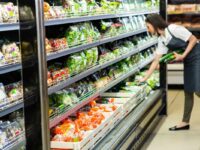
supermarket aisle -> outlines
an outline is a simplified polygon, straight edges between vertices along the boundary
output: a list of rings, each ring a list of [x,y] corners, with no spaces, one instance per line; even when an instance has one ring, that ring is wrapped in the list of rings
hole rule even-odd
[[[148,142],[142,149],[145,150],[200,150],[200,142],[199,144],[200,138],[200,99],[195,96],[194,108],[193,109],[191,121],[191,129],[188,131],[180,131],[172,132],[168,131],[168,128],[174,125],[179,121],[181,120],[183,109],[183,100],[184,94],[182,90],[170,90],[168,94],[168,117],[165,118],[157,132],[154,133]]]

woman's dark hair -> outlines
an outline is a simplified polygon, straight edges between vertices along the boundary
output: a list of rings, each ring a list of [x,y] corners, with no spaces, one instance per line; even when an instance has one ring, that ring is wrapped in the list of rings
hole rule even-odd
[[[147,15],[145,22],[146,20],[146,22],[151,24],[154,28],[157,33],[158,34],[159,34],[158,31],[158,29],[163,30],[167,27],[168,27],[168,25],[166,21],[158,14],[151,14]]]

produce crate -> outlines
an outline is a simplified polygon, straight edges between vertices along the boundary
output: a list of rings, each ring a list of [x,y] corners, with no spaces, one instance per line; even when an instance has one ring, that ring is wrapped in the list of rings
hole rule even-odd
[[[106,119],[102,122],[103,123],[94,130],[87,133],[85,138],[82,141],[78,142],[65,142],[51,141],[51,148],[56,149],[66,149],[83,150],[87,150],[93,147],[103,136],[104,135],[110,131],[113,127],[113,120],[117,120],[116,119],[121,117],[121,115],[118,115],[122,112],[122,108],[121,105],[117,105],[118,107],[115,111],[110,113],[106,112],[104,113],[106,117]]]
[[[117,104],[118,108],[116,109],[114,113],[113,112],[111,113],[105,113],[105,115],[108,114],[110,115],[106,120],[104,123],[104,124],[101,125],[101,130],[99,130],[98,134],[95,130],[96,134],[94,134],[94,147],[95,145],[98,141],[99,141],[113,129],[115,124],[121,120],[122,116],[123,109],[122,104]]]

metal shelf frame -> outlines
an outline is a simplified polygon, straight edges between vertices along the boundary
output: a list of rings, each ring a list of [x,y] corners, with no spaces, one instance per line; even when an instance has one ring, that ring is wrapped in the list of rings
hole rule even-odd
[[[54,19],[45,21],[45,26],[51,26],[64,24],[75,23],[89,21],[105,19],[115,18],[126,17],[138,15],[142,15],[147,14],[156,13],[160,12],[157,10],[153,10],[149,11],[145,11],[133,12],[129,12],[121,14],[122,13],[118,14],[107,14],[91,16],[85,16],[75,17],[58,19]]]
[[[0,117],[2,117],[15,111],[20,109],[24,107],[23,100],[20,100],[20,101],[16,103],[11,106],[4,109],[0,110]]]
[[[94,47],[107,43],[118,40],[129,37],[135,35],[145,32],[146,32],[146,28],[142,29],[140,29],[129,33],[125,33],[117,36],[104,39],[91,43],[83,45],[78,46],[76,47],[68,48],[64,50],[53,53],[47,55],[47,59],[48,61],[51,60],[74,53],[84,50]]]
[[[0,32],[4,31],[8,31],[19,30],[19,23],[0,23]]]
[[[0,68],[0,74],[3,74],[18,70],[20,70],[22,67],[20,63],[16,63],[18,64],[13,64],[2,66]]]

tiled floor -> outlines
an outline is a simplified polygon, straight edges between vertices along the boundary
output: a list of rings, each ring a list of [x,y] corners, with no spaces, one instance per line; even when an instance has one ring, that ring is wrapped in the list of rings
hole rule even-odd
[[[182,90],[170,90],[168,94],[168,115],[162,122],[156,132],[152,134],[152,135],[149,139],[146,144],[142,149],[145,150],[200,150],[200,98],[195,97],[194,107],[193,110],[190,125],[191,129],[187,131],[175,131],[177,132],[168,131],[168,128],[177,124],[182,118],[184,99],[184,94]]]

